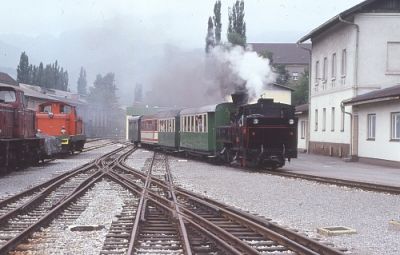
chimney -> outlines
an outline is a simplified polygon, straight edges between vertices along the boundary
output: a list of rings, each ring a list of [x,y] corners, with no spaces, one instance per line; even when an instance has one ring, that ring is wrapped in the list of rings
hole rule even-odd
[[[237,92],[232,94],[231,93],[232,100],[234,104],[238,106],[243,105],[248,103],[248,94],[243,92]]]

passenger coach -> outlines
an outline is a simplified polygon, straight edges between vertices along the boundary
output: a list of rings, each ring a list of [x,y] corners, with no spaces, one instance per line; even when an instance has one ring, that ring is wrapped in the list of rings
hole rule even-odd
[[[180,135],[180,149],[189,152],[194,152],[209,156],[215,156],[217,152],[223,149],[223,144],[217,143],[216,136],[216,126],[229,125],[231,116],[235,112],[235,107],[233,103],[220,103],[222,104],[211,105],[198,108],[191,108],[182,110],[180,113],[181,130]]]

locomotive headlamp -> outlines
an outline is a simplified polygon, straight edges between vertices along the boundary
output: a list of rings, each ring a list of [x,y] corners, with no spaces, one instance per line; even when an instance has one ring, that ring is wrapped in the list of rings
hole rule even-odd
[[[294,120],[293,119],[289,119],[289,123],[290,125],[294,124]]]
[[[259,123],[259,120],[257,119],[253,119],[253,124],[255,124],[255,125]]]

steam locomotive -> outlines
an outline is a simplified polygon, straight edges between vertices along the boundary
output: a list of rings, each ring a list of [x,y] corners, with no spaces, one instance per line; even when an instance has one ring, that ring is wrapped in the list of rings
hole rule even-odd
[[[133,143],[169,151],[208,158],[232,164],[238,164],[242,166],[268,168],[278,168],[284,166],[286,160],[297,157],[297,120],[294,114],[294,106],[280,103],[274,103],[272,99],[259,99],[255,104],[247,104],[247,95],[243,93],[232,94],[233,103],[228,102],[196,108],[190,108],[160,112],[153,115],[136,116],[129,119],[128,128],[128,137]]]

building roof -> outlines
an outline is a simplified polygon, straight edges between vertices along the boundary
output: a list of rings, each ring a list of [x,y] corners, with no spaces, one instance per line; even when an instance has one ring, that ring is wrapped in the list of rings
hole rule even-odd
[[[87,102],[83,100],[78,98],[75,93],[54,89],[49,89],[34,85],[20,83],[20,87],[24,90],[25,95],[27,96],[48,100],[61,101],[70,104],[74,106],[84,105],[88,103]]]
[[[267,51],[272,53],[273,62],[277,64],[301,64],[308,65],[310,61],[310,52],[301,48],[295,43],[249,43],[254,51],[260,54]],[[304,44],[303,46],[306,48],[311,49],[311,44]]]
[[[289,87],[281,84],[276,83],[272,83],[272,85],[285,90],[295,91],[295,89]]]
[[[30,97],[46,100],[50,100],[54,101],[55,100],[54,98],[47,95],[36,90],[31,88],[30,85],[25,84],[21,83],[20,84],[19,88],[22,90],[23,90],[25,96]]]
[[[0,83],[11,85],[18,86],[18,82],[11,77],[11,76],[6,73],[2,72],[0,72]]]
[[[370,103],[385,101],[390,100],[396,100],[400,99],[400,85],[395,85],[397,86],[394,86],[383,89],[376,90],[368,93],[363,94],[347,100],[343,101],[344,106],[345,105],[354,105]]]
[[[297,106],[295,108],[295,114],[298,115],[302,114],[307,113],[309,109],[309,105],[308,104],[305,104]]]
[[[318,27],[314,29],[306,35],[299,39],[298,43],[301,43],[321,34],[321,33],[339,23],[341,19],[346,19],[350,17],[359,12],[363,11],[370,12],[376,10],[382,11],[395,10],[400,11],[400,2],[397,0],[366,0],[340,13],[327,21]]]

